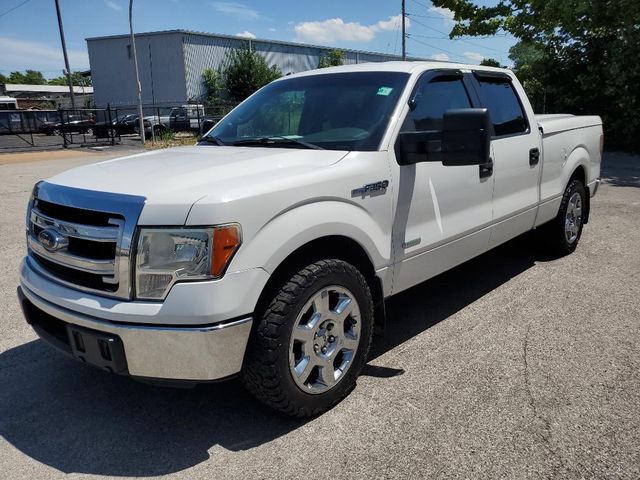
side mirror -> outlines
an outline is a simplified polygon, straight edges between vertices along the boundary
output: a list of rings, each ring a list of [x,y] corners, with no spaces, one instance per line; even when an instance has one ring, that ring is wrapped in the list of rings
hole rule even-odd
[[[492,125],[488,109],[480,109],[468,108],[450,110],[445,113],[443,119],[443,129],[439,130],[416,132],[401,132],[396,143],[396,155],[401,165],[408,165],[423,162],[441,162],[445,166],[484,165],[490,163],[490,142],[492,131]]]

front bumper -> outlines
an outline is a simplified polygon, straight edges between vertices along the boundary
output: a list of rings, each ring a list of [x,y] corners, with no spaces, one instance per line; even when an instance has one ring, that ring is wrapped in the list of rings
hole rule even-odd
[[[237,319],[206,326],[180,326],[174,327],[154,325],[126,324],[117,324],[69,310],[47,301],[23,285],[17,291],[27,320],[42,339],[68,354],[113,372],[143,378],[162,380],[210,381],[232,376],[240,371],[252,323],[251,317]],[[94,338],[103,338],[110,342],[112,351],[103,356],[112,358],[109,362],[94,361],[78,355],[73,343],[73,332],[79,330],[87,333]]]

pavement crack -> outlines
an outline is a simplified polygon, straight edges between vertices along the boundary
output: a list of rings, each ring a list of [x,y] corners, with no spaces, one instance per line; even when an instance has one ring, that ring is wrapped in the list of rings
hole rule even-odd
[[[552,443],[552,431],[550,421],[544,416],[540,412],[535,398],[531,381],[531,377],[529,361],[529,346],[531,325],[528,323],[525,333],[523,344],[523,349],[522,358],[524,370],[524,382],[529,406],[535,418],[541,423],[543,427],[540,435],[543,441],[544,447],[555,461],[553,461],[551,478],[556,478],[560,470],[565,468],[565,463],[561,455],[558,454]]]

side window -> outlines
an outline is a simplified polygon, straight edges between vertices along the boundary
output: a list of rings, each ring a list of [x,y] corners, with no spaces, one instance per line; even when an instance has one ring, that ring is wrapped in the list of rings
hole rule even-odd
[[[510,81],[506,79],[484,78],[478,78],[479,87],[479,93],[482,104],[488,108],[493,122],[495,136],[510,135],[527,132],[527,127],[526,117],[521,104],[515,91]]]
[[[443,125],[443,117],[445,112],[452,109],[468,108],[472,106],[468,95],[461,78],[457,76],[439,76],[427,82],[421,82],[414,97],[416,103],[415,107],[407,116],[401,130],[410,131],[442,130]]]

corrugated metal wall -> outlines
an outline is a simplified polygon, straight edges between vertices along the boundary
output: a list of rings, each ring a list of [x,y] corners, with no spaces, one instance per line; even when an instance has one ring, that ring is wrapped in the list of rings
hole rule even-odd
[[[317,68],[320,58],[328,53],[332,49],[324,47],[317,47],[256,40],[252,40],[185,33],[183,37],[184,46],[187,93],[189,98],[195,100],[204,98],[206,93],[202,80],[202,74],[205,69],[210,68],[220,70],[224,69],[227,53],[233,49],[250,45],[251,49],[264,56],[269,66],[277,66],[284,75]],[[380,62],[394,60],[399,60],[399,56],[363,52],[345,51],[345,63],[350,64],[370,62]]]
[[[321,57],[329,52],[330,48],[246,39],[181,31],[168,31],[136,35],[136,42],[144,104],[176,104],[203,100],[206,94],[202,79],[202,72],[208,68],[223,70],[229,50],[249,45],[254,50],[264,56],[270,66],[275,65],[286,75],[316,68]],[[128,47],[130,41],[127,36],[87,39],[96,106],[104,107],[108,104],[114,106],[135,105],[137,101],[133,60],[129,58]],[[398,56],[374,53],[344,50],[346,64],[399,60]]]
[[[144,104],[154,104],[186,102],[185,74],[182,50],[182,35],[178,33],[168,33],[161,35],[144,35],[136,36],[136,44],[143,100]],[[109,38],[87,40],[95,102],[98,107],[114,106],[125,106],[137,104],[137,96],[133,58],[129,56],[131,40],[127,37],[113,37]]]

